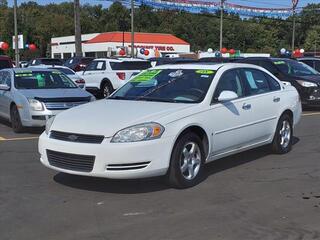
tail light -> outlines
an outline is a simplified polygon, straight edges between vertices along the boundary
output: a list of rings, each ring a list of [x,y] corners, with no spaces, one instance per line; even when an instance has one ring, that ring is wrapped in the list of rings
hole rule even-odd
[[[123,72],[118,72],[116,73],[119,79],[121,80],[125,80],[126,76],[127,75]]]
[[[77,84],[85,84],[85,80],[83,79],[79,79],[75,81]]]

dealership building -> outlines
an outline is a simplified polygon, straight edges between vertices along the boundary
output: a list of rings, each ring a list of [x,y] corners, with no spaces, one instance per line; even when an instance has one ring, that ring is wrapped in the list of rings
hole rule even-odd
[[[127,32],[108,32],[104,33],[82,34],[82,50],[84,56],[97,58],[110,56],[120,48],[125,48],[129,53],[131,46],[131,33]],[[134,35],[134,47],[138,49],[142,48],[157,51],[162,54],[175,53],[190,53],[190,44],[183,40],[171,34],[153,33],[142,33],[136,32]],[[61,58],[65,59],[74,56],[75,52],[75,36],[66,36],[64,37],[56,37],[51,39],[51,53],[53,58]]]

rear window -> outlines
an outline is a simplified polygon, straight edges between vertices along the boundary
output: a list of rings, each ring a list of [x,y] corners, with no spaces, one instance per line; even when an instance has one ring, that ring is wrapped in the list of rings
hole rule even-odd
[[[126,62],[110,62],[111,69],[114,70],[143,70],[147,69],[151,67],[151,63],[150,62],[140,61],[130,61]]]
[[[12,66],[9,60],[0,60],[0,69],[11,68]]]
[[[44,64],[45,65],[62,65],[62,61],[61,61],[58,59],[41,59],[38,61],[34,61],[33,60],[32,65]]]
[[[74,75],[75,74],[72,70],[65,68],[51,68],[49,69],[54,69],[59,71],[67,75]]]

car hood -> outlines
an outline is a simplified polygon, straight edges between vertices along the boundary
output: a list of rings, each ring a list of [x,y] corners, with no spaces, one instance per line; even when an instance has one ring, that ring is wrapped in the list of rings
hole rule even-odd
[[[19,89],[18,91],[22,94],[27,98],[71,98],[78,97],[76,98],[83,97],[85,98],[91,96],[89,93],[79,88],[71,88],[69,89]]]
[[[306,76],[296,77],[299,81],[299,79],[303,80],[310,81],[320,84],[320,75],[309,75],[311,76]]]
[[[133,101],[104,99],[93,102],[64,111],[57,115],[52,125],[51,130],[66,132],[99,135],[103,135],[106,137],[111,137],[118,131],[124,128],[137,124],[148,122],[156,122],[161,118],[196,105],[194,104],[168,103],[137,101]]]

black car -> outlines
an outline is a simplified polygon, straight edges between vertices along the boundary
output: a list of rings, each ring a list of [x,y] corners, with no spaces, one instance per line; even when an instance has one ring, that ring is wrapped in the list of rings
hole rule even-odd
[[[34,59],[33,58],[30,62],[29,60],[28,66],[46,65],[52,65],[52,66],[56,65],[61,66],[63,65],[63,61],[62,59],[48,58],[38,58]]]
[[[281,81],[289,82],[296,88],[300,95],[301,99],[303,105],[316,106],[320,106],[320,75],[317,71],[305,64],[292,59],[282,58],[251,57],[236,61],[239,63],[245,63],[257,65],[262,67],[266,69],[274,75]]]
[[[205,63],[209,62],[220,63],[226,63],[235,62],[244,58],[239,57],[232,57],[228,58],[220,57],[203,57],[205,58],[201,58],[197,61],[201,62],[205,62]]]
[[[77,71],[81,71],[85,70],[88,64],[91,63],[92,60],[94,60],[94,58],[88,57],[74,57],[67,59],[65,63],[64,62],[64,66],[68,67],[77,72]]]
[[[306,64],[315,69],[319,72],[320,72],[320,59],[318,58],[310,57],[307,57],[303,58],[298,58],[297,60]]]
[[[162,57],[158,57],[160,58],[152,58],[148,59],[153,67],[161,65],[170,64],[178,64],[189,63],[193,63],[198,62],[198,60],[189,58],[178,57],[176,58]]]

